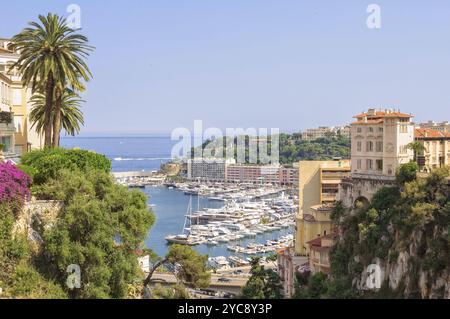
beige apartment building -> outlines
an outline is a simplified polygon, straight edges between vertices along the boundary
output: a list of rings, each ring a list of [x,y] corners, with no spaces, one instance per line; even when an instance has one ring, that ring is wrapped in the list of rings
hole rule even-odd
[[[8,39],[0,39],[0,112],[7,113],[11,113],[12,123],[14,127],[14,137],[11,139],[11,122],[8,126],[8,130],[5,129],[5,123],[0,123],[0,136],[3,136],[2,140],[2,144],[6,144],[10,145],[9,152],[20,155],[32,149],[38,149],[43,147],[43,140],[31,126],[28,117],[31,107],[28,101],[31,96],[31,90],[23,86],[20,75],[17,70],[9,71],[11,66],[18,60],[19,56],[15,50],[13,44]],[[4,119],[7,116],[3,115]]]
[[[330,215],[333,205],[337,199],[340,184],[343,179],[349,177],[350,173],[350,160],[336,160],[334,161],[303,161],[299,162],[299,210],[296,219],[295,253],[298,255],[306,255],[308,252],[308,246],[306,243],[320,236],[330,234],[332,230],[332,225]]]
[[[379,111],[375,109],[370,109],[366,112],[355,116],[356,121],[351,124],[351,157],[352,177],[371,178],[395,179],[396,169],[402,164],[410,162],[413,157],[413,152],[407,145],[414,141],[414,125],[411,120],[412,115],[390,110]]]
[[[415,128],[415,140],[420,142],[424,148],[423,152],[420,152],[417,157],[417,161],[420,167],[421,171],[425,172],[429,172],[434,169],[437,168],[450,165],[450,132],[445,132],[427,128]]]

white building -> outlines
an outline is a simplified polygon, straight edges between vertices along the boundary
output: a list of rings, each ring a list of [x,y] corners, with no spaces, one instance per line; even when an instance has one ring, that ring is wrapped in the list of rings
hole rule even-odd
[[[209,181],[225,181],[226,175],[227,166],[235,163],[235,159],[228,159],[206,158],[197,158],[193,159],[189,159],[187,163],[187,175],[188,179],[192,180]]]
[[[411,161],[414,155],[412,150],[408,148],[408,144],[414,141],[414,125],[411,121],[412,115],[406,114],[391,110],[378,111],[374,109],[370,109],[366,112],[355,116],[356,121],[351,124],[351,164],[353,177],[373,177],[375,178],[382,177],[390,179],[395,179],[396,169],[401,165]]]

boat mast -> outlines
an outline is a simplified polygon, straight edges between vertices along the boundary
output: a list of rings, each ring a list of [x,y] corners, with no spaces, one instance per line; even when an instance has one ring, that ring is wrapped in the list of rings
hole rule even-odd
[[[184,234],[186,229],[186,225],[188,217],[188,216],[193,217],[191,216],[190,216],[192,212],[191,206],[192,204],[192,195],[190,195],[190,198],[186,214],[183,227],[182,234]]]

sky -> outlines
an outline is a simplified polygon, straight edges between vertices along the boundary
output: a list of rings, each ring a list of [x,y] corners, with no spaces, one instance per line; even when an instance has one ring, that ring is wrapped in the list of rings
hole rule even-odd
[[[82,31],[96,48],[87,62],[95,78],[88,85],[83,110],[87,121],[82,134],[136,134],[169,133],[177,127],[193,128],[194,120],[202,120],[204,128],[277,128],[287,132],[298,131],[311,127],[348,124],[353,116],[370,107],[399,109],[403,112],[414,114],[416,122],[431,120],[450,120],[450,1],[423,1],[385,0],[356,1],[314,0],[279,1],[251,0],[203,1],[72,0],[18,0],[1,2],[0,37],[12,37],[40,14],[50,12],[67,15],[67,5],[74,3],[80,6]],[[380,6],[381,28],[368,28],[366,21],[370,14],[366,8],[372,3]]]

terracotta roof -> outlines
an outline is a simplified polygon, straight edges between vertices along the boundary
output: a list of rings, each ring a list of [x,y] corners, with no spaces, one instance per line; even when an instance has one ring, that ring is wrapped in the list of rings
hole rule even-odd
[[[319,247],[321,246],[321,242],[322,238],[320,237],[318,237],[310,241],[306,242],[306,244],[309,244],[311,246],[315,246]]]
[[[388,117],[405,117],[409,118],[414,117],[410,114],[408,114],[394,111],[390,112],[382,111],[375,111],[373,115],[369,115],[369,113],[368,112],[353,116],[355,117],[353,118],[369,117],[367,118]]]
[[[378,124],[383,123],[383,120],[382,119],[372,120],[368,119],[367,121],[357,121],[350,123],[353,124]]]
[[[450,138],[450,133],[446,133],[431,129],[425,128],[419,128],[415,129],[415,138]]]
[[[305,221],[314,222],[315,222],[315,219],[313,215],[309,214],[303,214],[303,218]]]

